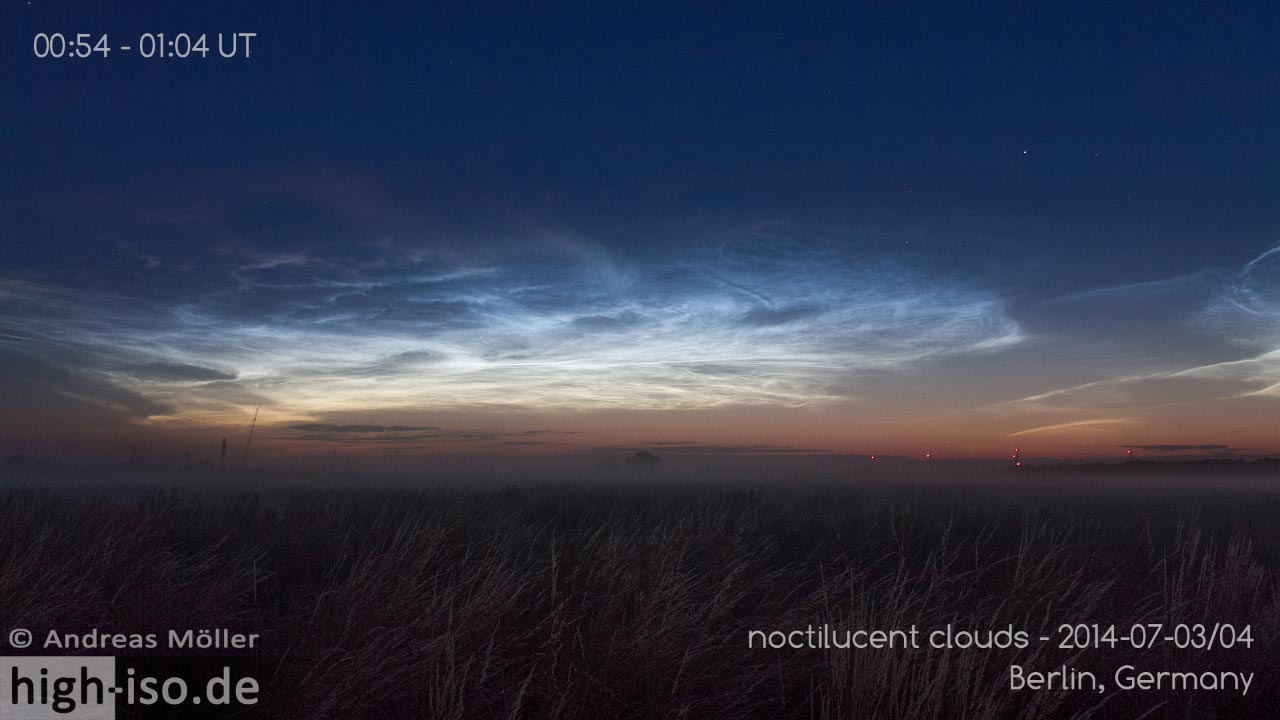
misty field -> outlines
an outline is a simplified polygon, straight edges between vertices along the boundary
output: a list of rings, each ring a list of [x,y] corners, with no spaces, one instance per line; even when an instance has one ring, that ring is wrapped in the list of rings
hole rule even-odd
[[[1266,717],[1278,713],[1275,664],[1280,607],[1280,498],[1269,492],[1136,492],[939,489],[693,485],[654,482],[467,489],[294,490],[201,494],[186,491],[9,489],[0,493],[0,589],[7,627],[140,633],[213,626],[262,635],[260,647],[245,659],[262,686],[264,705],[251,716],[301,718],[883,718]],[[790,630],[825,624],[838,629],[961,628],[984,631],[1009,625],[1056,639],[1024,650],[842,650],[748,649],[748,630]],[[1248,696],[1230,692],[1010,692],[1007,678],[1012,662],[1045,671],[1066,663],[1106,677],[1121,664],[1169,670],[1235,669],[1258,673]],[[1251,624],[1254,642],[1247,650],[1058,650],[1056,630],[1061,623],[1179,623]]]

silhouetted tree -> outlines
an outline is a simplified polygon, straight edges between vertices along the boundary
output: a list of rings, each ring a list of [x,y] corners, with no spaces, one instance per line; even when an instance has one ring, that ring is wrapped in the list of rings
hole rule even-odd
[[[649,469],[654,469],[662,466],[662,459],[658,456],[647,451],[642,450],[628,457],[625,461],[625,465],[630,468]]]

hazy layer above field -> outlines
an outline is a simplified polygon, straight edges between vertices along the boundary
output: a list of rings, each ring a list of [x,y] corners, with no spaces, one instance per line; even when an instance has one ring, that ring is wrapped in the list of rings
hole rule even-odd
[[[106,487],[142,489],[175,487],[190,491],[210,492],[294,488],[490,488],[516,485],[533,486],[580,483],[586,486],[675,489],[689,487],[752,485],[775,487],[875,490],[893,491],[914,488],[1017,488],[1067,493],[1109,491],[1150,493],[1189,490],[1221,492],[1280,491],[1280,460],[1267,458],[1176,461],[1145,461],[1078,463],[1055,461],[1027,461],[1017,468],[1008,460],[921,460],[891,456],[871,460],[864,456],[824,455],[800,456],[697,456],[661,455],[657,463],[642,465],[626,463],[626,454],[509,458],[445,457],[379,464],[339,457],[325,463],[261,464],[234,457],[222,468],[207,462],[178,461],[150,463],[140,456],[123,463],[96,465],[67,464],[17,455],[0,464],[0,487]]]

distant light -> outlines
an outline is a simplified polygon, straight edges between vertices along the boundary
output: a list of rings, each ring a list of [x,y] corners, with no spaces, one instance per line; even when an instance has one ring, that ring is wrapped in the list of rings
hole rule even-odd
[[[1022,463],[1019,461],[1015,463],[1015,467],[1021,467]]]

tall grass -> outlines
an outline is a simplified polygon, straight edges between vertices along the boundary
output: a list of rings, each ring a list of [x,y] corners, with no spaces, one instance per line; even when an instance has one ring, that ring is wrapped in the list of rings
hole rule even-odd
[[[27,490],[7,492],[0,503],[0,591],[9,625],[68,631],[165,632],[171,628],[225,627],[264,635],[250,661],[268,698],[260,715],[295,718],[775,718],[1014,718],[1125,717],[1259,717],[1277,698],[1272,663],[1280,605],[1275,566],[1280,544],[1273,497],[1140,501],[1100,498],[1029,498],[1015,492],[970,502],[953,495],[916,496],[908,509],[899,496],[778,488],[631,490],[548,487],[486,491],[330,491],[196,498],[160,491],[137,497]],[[1252,623],[1256,642],[1250,651],[1059,651],[1054,643],[1018,650],[748,650],[747,632],[828,624],[840,629],[958,626],[981,631],[1008,625],[1051,636],[1060,623],[1206,622]],[[1156,669],[1239,669],[1259,673],[1249,697],[1223,694],[1009,692],[1008,666],[1015,662],[1046,671],[1066,662],[1109,678],[1111,669],[1127,662]]]

